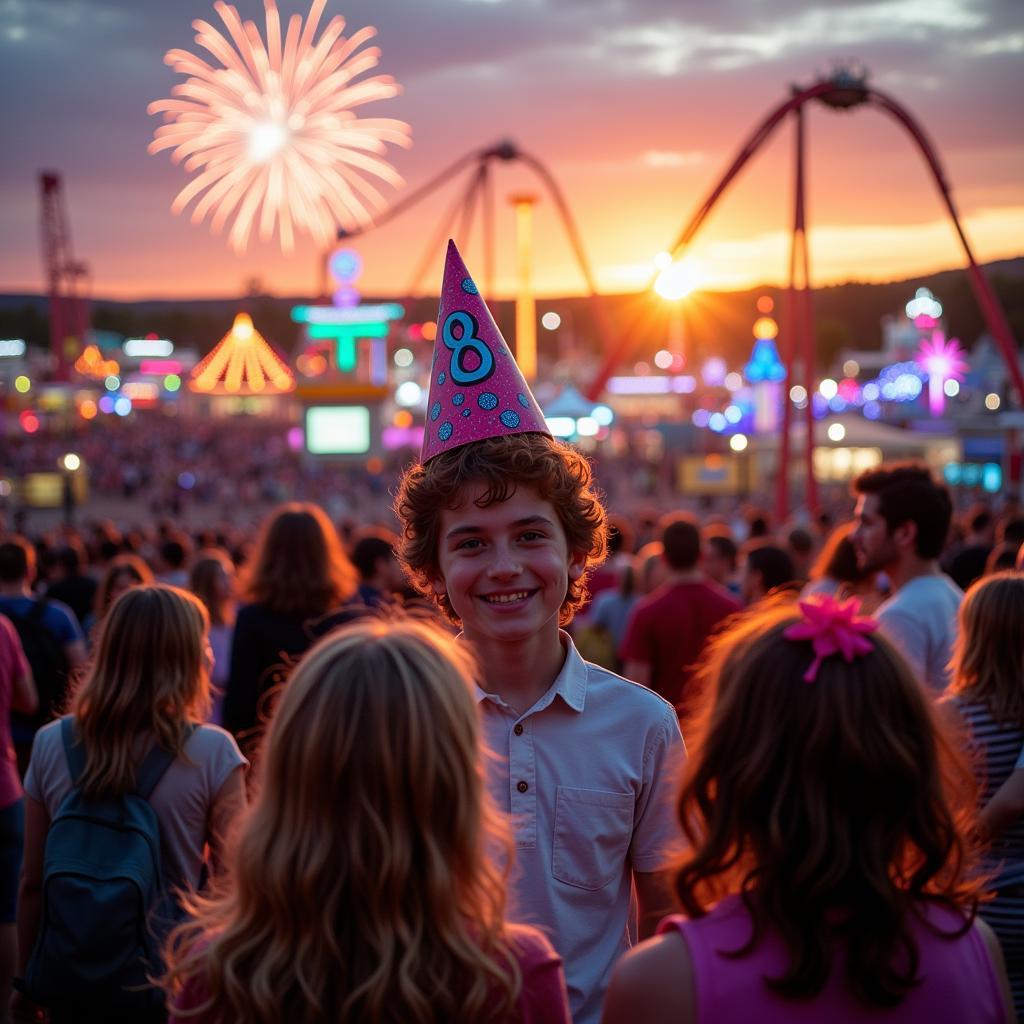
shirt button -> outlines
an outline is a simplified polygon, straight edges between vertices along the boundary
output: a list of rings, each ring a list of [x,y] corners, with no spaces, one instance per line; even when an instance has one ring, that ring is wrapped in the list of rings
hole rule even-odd
[[[521,723],[517,723],[514,727],[514,732],[517,737],[523,734],[524,728]]]
[[[517,784],[517,790],[521,793],[526,793],[529,787],[526,781],[521,780]]]

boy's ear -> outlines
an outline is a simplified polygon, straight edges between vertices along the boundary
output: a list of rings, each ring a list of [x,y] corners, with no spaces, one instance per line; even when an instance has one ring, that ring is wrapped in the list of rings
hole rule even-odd
[[[917,523],[912,520],[908,520],[895,528],[891,531],[891,535],[896,542],[901,548],[912,549],[916,547],[917,529]]]
[[[443,578],[439,576],[432,581],[431,585],[433,590],[436,595],[440,596],[445,594],[447,589],[446,584]]]
[[[573,581],[580,579],[587,567],[587,557],[585,553],[570,553],[568,568],[568,575],[570,580]]]

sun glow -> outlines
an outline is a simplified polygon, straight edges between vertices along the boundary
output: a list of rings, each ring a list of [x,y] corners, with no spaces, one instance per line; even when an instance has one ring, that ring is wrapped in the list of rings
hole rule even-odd
[[[684,298],[697,288],[700,282],[700,276],[698,268],[691,262],[686,259],[663,267],[654,284],[654,289],[658,295],[669,301],[676,301]]]

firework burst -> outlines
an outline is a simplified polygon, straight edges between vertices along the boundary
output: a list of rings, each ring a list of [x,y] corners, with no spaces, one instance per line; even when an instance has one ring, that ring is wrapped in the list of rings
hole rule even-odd
[[[304,26],[301,15],[292,15],[283,38],[281,20],[274,0],[265,0],[266,42],[253,22],[242,21],[236,9],[223,1],[214,4],[228,35],[203,20],[193,21],[196,43],[214,58],[215,65],[186,50],[169,50],[164,62],[188,79],[172,89],[172,98],[150,103],[147,113],[162,114],[166,123],[156,129],[149,153],[172,149],[172,159],[190,173],[200,171],[176,197],[171,212],[180,213],[195,199],[191,222],[200,224],[209,214],[213,231],[220,232],[231,219],[230,243],[237,252],[244,252],[255,226],[261,239],[268,240],[278,225],[281,248],[291,251],[296,230],[308,232],[322,248],[332,243],[338,227],[366,226],[388,203],[371,178],[399,187],[402,179],[384,157],[387,143],[409,147],[410,127],[399,120],[359,118],[352,108],[397,95],[401,89],[390,76],[378,75],[354,81],[379,63],[380,49],[363,45],[377,33],[369,26],[345,38],[343,17],[333,17],[314,42],[326,0],[314,0]]]

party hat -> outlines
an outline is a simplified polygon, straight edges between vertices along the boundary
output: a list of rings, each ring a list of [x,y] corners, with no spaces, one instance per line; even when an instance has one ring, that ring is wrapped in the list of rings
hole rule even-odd
[[[550,434],[541,411],[453,242],[449,239],[431,371],[429,395],[421,459],[424,463],[438,454],[485,438],[530,432]]]

